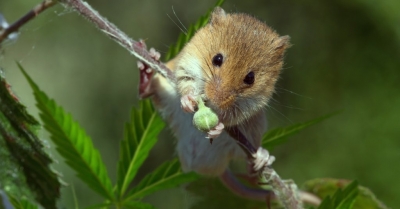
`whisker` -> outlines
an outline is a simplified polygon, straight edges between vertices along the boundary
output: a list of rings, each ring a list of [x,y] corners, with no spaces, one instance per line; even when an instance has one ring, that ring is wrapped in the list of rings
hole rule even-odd
[[[308,97],[292,91],[285,89],[286,88],[276,86],[275,88],[278,93],[277,89],[278,90],[282,90],[286,92],[290,93],[303,98],[312,99],[311,97]]]
[[[170,16],[168,13],[167,15],[172,22],[179,28],[182,33],[184,33],[187,37],[187,32],[182,29]]]
[[[177,15],[175,11],[173,6],[172,5],[172,10],[175,16],[181,25],[185,30],[187,33],[188,30],[187,29]]]
[[[275,104],[281,107],[283,107],[293,109],[305,111],[303,110],[305,109],[297,107],[289,105],[284,105],[277,100],[272,97],[270,98],[270,102]]]
[[[278,113],[278,114],[282,116],[288,121],[292,124],[294,124],[292,120],[291,120],[282,113],[270,105],[267,105],[267,108],[271,109]]]

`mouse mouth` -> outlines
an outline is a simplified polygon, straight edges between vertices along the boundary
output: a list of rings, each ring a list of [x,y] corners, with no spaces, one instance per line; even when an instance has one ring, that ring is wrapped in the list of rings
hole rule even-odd
[[[220,109],[225,110],[231,107],[235,100],[234,96],[232,95],[228,95],[230,96],[221,99],[217,105],[218,105]]]
[[[224,111],[229,109],[234,105],[235,101],[235,97],[233,93],[224,91],[225,90],[220,89],[216,90],[217,89],[212,90],[214,91],[213,94],[208,94],[209,95],[211,95],[208,98],[209,102],[215,107],[215,109]],[[207,92],[206,91],[206,96],[207,94]]]
[[[241,121],[242,121],[244,117],[243,110],[236,104],[236,100],[234,96],[232,95],[228,97],[217,103],[214,101],[212,102],[209,100],[206,101],[206,106],[210,107],[218,116],[219,119],[224,125],[229,126],[236,125]]]

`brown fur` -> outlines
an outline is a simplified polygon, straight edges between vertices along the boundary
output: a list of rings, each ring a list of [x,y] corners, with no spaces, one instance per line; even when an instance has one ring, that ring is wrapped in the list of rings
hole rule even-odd
[[[205,96],[208,105],[212,107],[221,117],[223,123],[235,121],[235,125],[242,122],[266,106],[269,99],[272,95],[274,91],[274,86],[279,76],[280,71],[282,67],[284,53],[289,44],[289,36],[280,37],[277,33],[265,24],[258,20],[246,14],[227,14],[220,8],[216,8],[212,14],[211,19],[209,24],[198,31],[191,41],[186,46],[181,54],[189,53],[194,54],[200,58],[204,76],[203,77],[206,81],[202,92]],[[179,78],[186,81],[191,78],[178,76],[178,89],[182,96],[193,90],[182,84],[180,89]],[[212,66],[212,58],[220,52],[224,57],[223,64],[219,67]],[[252,71],[255,73],[255,82],[251,85],[245,84],[243,81],[246,75]],[[189,70],[183,68],[177,70]],[[238,114],[231,114],[236,111]]]
[[[200,95],[208,107],[216,112],[220,120],[225,126],[237,125],[253,146],[260,147],[261,139],[266,130],[266,117],[263,110],[274,90],[275,83],[279,76],[283,61],[284,52],[288,45],[288,36],[281,37],[264,23],[248,15],[242,14],[227,14],[220,8],[216,8],[209,23],[197,32],[190,42],[183,49],[176,58],[166,64],[173,71],[177,79],[177,85],[168,82],[161,75],[155,75],[152,81],[153,97],[154,103],[178,140],[177,151],[184,171],[194,171],[204,175],[219,176],[226,170],[231,159],[245,157],[244,153],[229,135],[224,131],[210,144],[206,138],[207,134],[196,129],[192,124],[193,114],[183,112],[181,100],[183,96],[190,95],[197,99]],[[212,59],[218,52],[224,56],[223,64],[219,67],[213,66]],[[255,82],[251,85],[246,84],[242,81],[251,70],[255,73]]]

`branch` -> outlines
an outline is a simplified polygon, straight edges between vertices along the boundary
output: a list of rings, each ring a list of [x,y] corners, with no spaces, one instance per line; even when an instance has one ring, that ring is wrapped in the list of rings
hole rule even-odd
[[[36,6],[30,11],[14,23],[0,32],[0,43],[5,40],[8,36],[10,34],[19,30],[19,28],[34,18],[42,12],[48,8],[56,4],[57,2],[58,1],[48,0],[44,0],[44,1]]]
[[[165,77],[173,83],[175,83],[176,79],[171,70],[166,67],[164,63],[155,60],[150,56],[149,52],[144,48],[142,43],[133,40],[124,33],[113,24],[103,17],[87,3],[81,0],[58,0],[62,3],[67,7],[69,7],[75,10],[95,25],[99,29],[112,39],[129,51],[133,55],[145,63],[151,68],[157,70],[161,75]]]
[[[259,172],[265,181],[271,185],[275,194],[285,207],[289,209],[302,209],[302,202],[298,198],[296,193],[297,191],[297,186],[291,187],[288,187],[272,167],[268,166],[264,166]],[[226,129],[226,130],[231,137],[235,139],[238,144],[244,151],[250,159],[254,161],[256,156],[257,150],[247,139],[235,125],[234,127],[230,127]]]

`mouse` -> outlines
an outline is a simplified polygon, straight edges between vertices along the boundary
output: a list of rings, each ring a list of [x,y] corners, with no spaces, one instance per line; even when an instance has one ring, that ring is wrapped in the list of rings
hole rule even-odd
[[[261,21],[247,14],[241,13],[227,13],[221,7],[216,7],[211,14],[209,21],[205,26],[198,30],[177,56],[165,64],[174,74],[177,82],[171,82],[161,75],[155,72],[140,60],[137,65],[140,70],[139,97],[143,99],[150,97],[154,105],[166,122],[177,140],[176,150],[184,172],[192,171],[205,176],[218,176],[226,186],[241,196],[258,197],[264,198],[268,193],[254,193],[236,181],[229,171],[229,163],[235,159],[247,159],[244,152],[224,129],[235,125],[242,132],[254,147],[260,147],[263,134],[267,131],[267,122],[265,109],[274,92],[275,86],[281,72],[286,49],[290,47],[289,36],[281,36],[274,30]],[[197,110],[199,97],[207,107],[211,108],[218,116],[218,124],[208,131],[200,131],[193,124],[193,115]],[[152,48],[149,53],[156,60],[160,59],[160,54]],[[141,41],[142,46],[146,48],[145,43]],[[212,143],[206,139],[213,139]]]
[[[243,13],[228,14],[218,6],[212,13],[208,24],[197,32],[174,59],[166,63],[167,67],[172,70],[176,78],[176,84],[170,82],[160,75],[145,67],[143,63],[138,63],[141,74],[139,92],[140,98],[146,98],[151,96],[154,104],[168,124],[177,139],[177,151],[183,167],[184,171],[193,171],[205,175],[217,176],[223,173],[232,158],[245,158],[244,153],[227,133],[222,131],[225,126],[238,126],[254,147],[260,147],[262,136],[267,131],[267,122],[264,110],[274,91],[275,84],[278,79],[283,63],[284,52],[289,46],[289,36],[280,36],[266,24],[251,16]],[[199,97],[218,115],[219,121],[218,125],[207,133],[198,130],[192,125],[193,115],[197,106],[196,96]],[[150,52],[156,59],[160,59],[157,53],[152,48]],[[211,145],[205,138],[208,138],[216,138]]]

